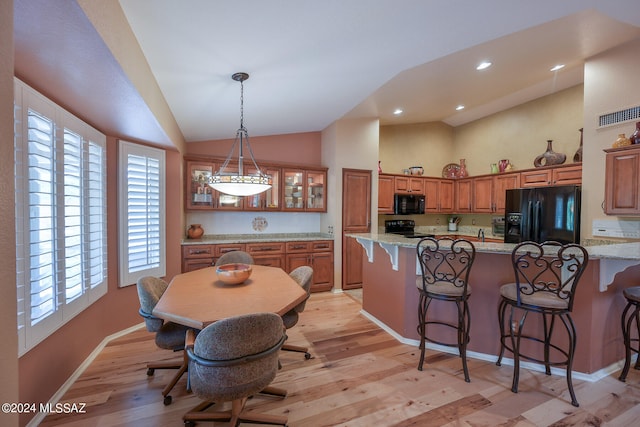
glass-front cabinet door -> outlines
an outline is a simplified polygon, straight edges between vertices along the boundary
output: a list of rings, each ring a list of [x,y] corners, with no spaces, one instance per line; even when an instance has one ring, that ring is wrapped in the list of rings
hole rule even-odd
[[[280,168],[261,168],[263,172],[272,177],[272,187],[264,192],[254,195],[244,197],[244,210],[257,210],[261,211],[280,210]],[[255,168],[251,168],[247,170],[249,174],[255,174],[256,172]]]
[[[306,211],[317,211],[322,212],[326,211],[325,194],[326,171],[312,171],[310,170],[306,172],[306,196],[307,200],[306,207]]]
[[[305,174],[304,171],[284,169],[283,172],[283,210],[290,211],[304,211],[305,206],[304,205],[305,197],[304,192],[305,188],[304,183]]]
[[[283,169],[283,211],[309,211],[326,212],[326,205],[325,184],[327,175],[325,170],[305,170]]]
[[[214,201],[214,205],[215,209],[220,210],[243,210],[243,201],[244,197],[239,196],[235,196],[227,194],[214,190],[212,190]],[[231,164],[231,163],[226,166],[223,172],[227,173],[231,173],[235,174],[238,173],[238,168],[237,164]],[[222,164],[218,164],[217,167],[219,168]]]
[[[214,163],[198,162],[193,162],[189,161],[187,164],[187,170],[188,190],[186,196],[186,210],[196,210],[213,209],[215,205],[212,188],[207,183],[209,177],[213,174],[215,167]]]

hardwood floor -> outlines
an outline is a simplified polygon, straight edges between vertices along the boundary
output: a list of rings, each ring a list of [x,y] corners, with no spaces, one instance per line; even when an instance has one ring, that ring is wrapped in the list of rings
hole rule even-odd
[[[519,394],[510,392],[512,367],[473,359],[469,360],[471,382],[465,384],[459,357],[428,350],[424,372],[417,371],[418,348],[399,343],[360,314],[357,300],[345,294],[313,293],[297,326],[288,332],[292,344],[309,345],[314,358],[307,360],[299,353],[281,352],[282,369],[272,385],[288,389],[289,395],[283,400],[259,396],[249,400],[247,407],[262,412],[288,415],[290,426],[599,426],[622,426],[637,425],[640,418],[640,371],[632,369],[625,384],[617,380],[618,372],[595,383],[573,380],[580,408],[571,406],[564,376],[553,376],[522,370]],[[48,415],[40,426],[134,426],[149,427],[181,426],[183,413],[200,403],[198,398],[186,392],[186,378],[182,378],[172,393],[173,404],[163,406],[161,392],[173,371],[157,371],[153,377],[146,377],[146,361],[176,358],[175,354],[155,348],[152,334],[139,330],[111,342],[65,394],[63,402],[87,403],[86,414]],[[204,422],[197,425],[213,425]]]

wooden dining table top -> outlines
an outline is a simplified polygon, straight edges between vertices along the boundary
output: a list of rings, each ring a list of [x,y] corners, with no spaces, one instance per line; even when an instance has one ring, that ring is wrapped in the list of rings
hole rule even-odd
[[[228,285],[217,279],[215,266],[176,275],[171,281],[152,312],[153,315],[162,319],[198,329],[202,329],[218,320],[239,315],[261,312],[273,312],[281,316],[307,298],[306,291],[281,268],[256,265],[252,265],[252,275],[241,285]]]

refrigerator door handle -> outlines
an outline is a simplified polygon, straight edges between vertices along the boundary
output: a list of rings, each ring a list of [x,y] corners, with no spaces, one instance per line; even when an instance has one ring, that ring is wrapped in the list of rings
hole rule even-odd
[[[525,215],[523,215],[521,229],[521,241],[531,240],[531,221],[533,210],[532,202],[528,200],[527,205],[527,209]]]
[[[541,237],[540,235],[540,231],[541,213],[542,215],[541,208],[541,203],[540,201],[536,201],[535,203],[533,221],[533,240],[537,242],[539,242]]]

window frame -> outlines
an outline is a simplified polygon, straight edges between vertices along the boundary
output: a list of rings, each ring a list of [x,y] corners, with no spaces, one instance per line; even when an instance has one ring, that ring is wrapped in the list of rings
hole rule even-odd
[[[166,154],[164,150],[136,143],[120,140],[118,151],[118,173],[119,183],[118,187],[119,215],[118,227],[119,231],[119,287],[124,287],[136,284],[139,278],[146,276],[164,277],[166,273]],[[158,264],[154,266],[151,262],[143,268],[134,271],[130,270],[128,238],[128,212],[129,206],[127,189],[129,184],[128,175],[128,159],[129,155],[148,159],[152,159],[158,162],[158,222],[157,226],[158,240]],[[149,171],[147,167],[145,178],[149,179]]]
[[[19,357],[26,353],[107,293],[108,284],[107,221],[107,170],[106,136],[82,121],[18,79],[14,77],[14,141],[16,200],[16,272]],[[46,139],[51,156],[45,166],[51,174],[51,188],[43,205],[51,212],[51,226],[50,237],[39,242],[51,245],[52,297],[52,310],[37,321],[32,316],[34,270],[31,264],[33,237],[45,235],[37,231],[42,229],[32,226],[31,208],[30,183],[34,166],[30,164],[29,118],[30,112],[45,119],[52,124]],[[72,178],[66,188],[77,192],[74,200],[79,207],[75,220],[75,239],[66,240],[65,227],[70,228],[70,223],[65,214],[65,176]],[[71,274],[79,277],[80,293],[68,299],[66,283]],[[69,173],[69,163],[65,156],[65,143],[77,150],[75,169]],[[71,257],[67,251],[71,240],[73,240],[73,250],[77,251],[75,268],[68,268]],[[67,131],[77,137],[75,148],[65,136]],[[88,234],[87,227],[90,223],[96,225],[97,236]],[[97,158],[98,164],[90,162],[91,150]],[[96,186],[99,194],[95,198]]]

